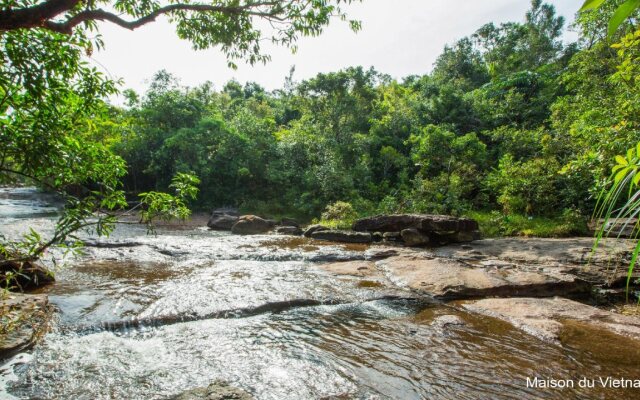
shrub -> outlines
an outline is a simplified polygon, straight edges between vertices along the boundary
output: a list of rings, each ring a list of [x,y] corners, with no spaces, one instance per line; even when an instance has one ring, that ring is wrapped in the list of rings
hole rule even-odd
[[[352,221],[357,218],[357,213],[353,207],[349,202],[338,201],[334,203],[327,206],[322,214],[322,220],[335,220]]]

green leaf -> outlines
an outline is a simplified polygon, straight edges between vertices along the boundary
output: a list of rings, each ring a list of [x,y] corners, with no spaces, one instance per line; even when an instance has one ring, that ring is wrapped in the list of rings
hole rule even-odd
[[[580,9],[579,11],[581,12],[600,7],[604,2],[604,0],[586,0],[583,5]]]
[[[616,155],[618,156],[615,156],[615,161],[619,164],[617,165],[624,166],[628,166],[629,164],[626,158],[620,155]]]
[[[614,178],[614,183],[618,183],[623,179],[624,179],[629,172],[630,168],[624,168],[617,173]]]
[[[628,0],[620,5],[612,17],[609,22],[608,31],[608,37],[612,38],[620,25],[640,6],[640,0]]]

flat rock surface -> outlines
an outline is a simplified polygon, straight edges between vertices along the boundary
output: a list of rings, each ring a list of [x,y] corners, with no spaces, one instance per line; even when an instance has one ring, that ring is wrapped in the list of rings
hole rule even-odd
[[[624,287],[626,283],[627,272],[635,242],[631,240],[619,239],[608,239],[601,242],[596,252],[592,252],[594,238],[583,238],[552,239],[534,238],[512,238],[486,239],[463,245],[451,245],[431,250],[432,256],[458,260],[485,266],[511,266],[519,269],[556,271],[577,276],[595,285],[606,287]],[[634,279],[640,278],[640,268],[634,272]]]
[[[227,382],[217,381],[204,388],[197,388],[186,392],[173,398],[175,400],[252,400],[253,398],[250,394],[241,389],[229,385]]]
[[[640,340],[640,318],[636,317],[621,315],[563,298],[556,297],[543,299],[535,298],[500,299],[484,299],[462,304],[465,309],[504,320],[533,335],[546,340],[557,341],[566,323],[579,322],[597,328],[602,328],[617,334]]]
[[[372,243],[372,236],[370,233],[356,232],[350,231],[328,230],[317,230],[311,234],[311,238],[318,240],[322,240],[338,242],[353,243]]]
[[[483,259],[492,258],[517,262],[544,264],[552,263],[592,265],[598,264],[611,265],[622,262],[628,262],[631,252],[635,246],[635,242],[628,240],[616,240],[612,239],[601,242],[597,251],[592,254],[592,249],[594,242],[593,238],[586,237],[584,238],[550,239],[540,238],[503,238],[479,240],[466,245],[451,245],[433,250],[433,254],[437,256],[461,259]]]
[[[457,261],[436,258],[430,259],[425,259],[401,257],[391,257],[378,263],[385,271],[391,280],[398,284],[407,286],[411,289],[436,298],[445,299],[456,299],[493,296],[502,297],[544,297],[558,295],[576,295],[588,292],[589,286],[574,276],[562,273],[529,271],[513,268],[500,268],[477,266],[470,266]]]
[[[0,298],[0,360],[9,357],[17,352],[34,344],[40,335],[45,330],[49,315],[47,295],[39,294],[34,295],[30,294],[8,293],[4,298]]]
[[[321,269],[336,275],[347,275],[366,278],[373,278],[382,277],[382,275],[376,268],[374,263],[370,261],[348,261],[344,262],[338,262],[320,265],[320,270]]]
[[[381,279],[383,276],[388,284],[411,290],[420,294],[434,298],[448,300],[487,297],[547,297],[557,295],[581,295],[587,293],[590,288],[588,284],[574,276],[554,271],[530,271],[513,268],[504,268],[473,266],[453,260],[420,256],[420,253],[405,253],[405,255],[390,257],[377,262],[363,261],[341,262],[321,265],[320,268],[335,275],[347,275],[367,279]]]

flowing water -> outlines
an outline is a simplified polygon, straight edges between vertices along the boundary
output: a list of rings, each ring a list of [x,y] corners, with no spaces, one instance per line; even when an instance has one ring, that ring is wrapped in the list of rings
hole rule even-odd
[[[150,236],[143,227],[131,225],[119,227],[109,239],[90,239],[84,255],[57,272],[57,283],[41,291],[48,294],[56,310],[50,331],[36,347],[9,360],[0,368],[0,398],[49,399],[164,399],[221,378],[261,399],[503,399],[640,398],[639,389],[527,389],[526,377],[574,378],[607,376],[640,379],[640,351],[617,337],[576,327],[564,333],[562,344],[550,344],[525,334],[506,323],[462,311],[455,305],[412,299],[408,292],[358,285],[354,280],[331,277],[316,267],[323,260],[364,258],[365,246],[324,245],[302,239],[270,236],[239,237],[191,226],[163,227]],[[1,232],[13,238],[32,225],[45,232],[52,227],[56,208],[50,199],[31,189],[0,189]],[[441,315],[457,315],[465,321],[464,325],[442,326],[432,322]]]

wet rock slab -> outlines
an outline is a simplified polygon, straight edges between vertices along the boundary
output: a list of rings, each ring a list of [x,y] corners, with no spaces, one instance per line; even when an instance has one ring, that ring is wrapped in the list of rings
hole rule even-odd
[[[232,386],[225,382],[221,381],[217,381],[204,388],[197,388],[183,393],[177,396],[173,397],[173,400],[252,400],[253,398],[250,394],[243,390]]]
[[[320,265],[320,269],[336,275],[346,275],[370,279],[379,278],[383,278],[383,276],[376,268],[374,263],[370,261],[347,261],[345,262],[338,262]]]
[[[317,231],[317,230],[311,234],[311,238],[318,240],[323,240],[328,241],[348,243],[359,243],[364,244],[373,242],[372,236],[370,233],[356,232],[343,231],[333,230],[323,230]]]
[[[319,268],[332,274],[352,276],[363,279],[383,281],[388,285],[407,289],[424,296],[445,300],[491,297],[549,297],[557,295],[580,297],[589,293],[590,285],[577,277],[560,272],[556,269],[542,270],[528,270],[517,268],[476,265],[469,265],[458,261],[439,258],[432,258],[424,253],[402,251],[399,256],[393,256],[375,262],[371,260],[332,263],[320,265]]]
[[[33,345],[45,330],[49,319],[49,309],[47,296],[43,294],[36,295],[15,293],[11,293],[0,299],[0,359],[5,359],[20,351]]]
[[[471,266],[457,261],[435,258],[399,257],[392,257],[378,262],[378,266],[383,268],[389,278],[397,284],[406,286],[410,289],[435,298],[447,300],[470,298],[491,297],[547,297],[557,295],[571,296],[588,293],[590,288],[588,284],[574,276],[553,271],[530,271],[512,268],[501,268],[478,266]]]
[[[552,298],[485,299],[462,304],[465,309],[475,312],[507,321],[516,327],[545,340],[554,341],[558,340],[564,327],[569,323],[576,322],[595,328],[605,329],[616,334],[629,337],[640,341],[640,318],[622,315],[603,310],[568,299],[556,297]]]
[[[432,256],[476,263],[488,266],[511,266],[515,268],[526,269],[552,270],[576,276],[592,284],[606,289],[615,288],[624,290],[627,280],[628,268],[635,245],[635,241],[621,239],[608,239],[601,242],[597,250],[593,253],[594,238],[549,239],[531,238],[503,238],[482,240],[464,245],[453,245],[432,249]],[[640,277],[640,270],[636,269],[632,276],[632,282]],[[616,296],[624,298],[624,294],[618,290]]]

